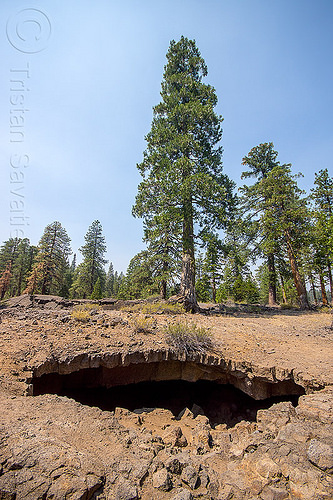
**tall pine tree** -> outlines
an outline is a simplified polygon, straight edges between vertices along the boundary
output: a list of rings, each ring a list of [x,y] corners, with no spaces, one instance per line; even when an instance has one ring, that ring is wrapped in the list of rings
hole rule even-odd
[[[56,221],[46,227],[38,245],[38,250],[33,269],[28,279],[28,285],[24,292],[28,293],[57,294],[61,293],[62,288],[66,271],[69,266],[68,258],[71,253],[70,244],[70,239],[66,231],[62,226],[60,222]]]
[[[301,261],[301,254],[303,246],[308,244],[309,234],[309,212],[306,199],[302,197],[303,191],[298,188],[296,180],[297,176],[292,175],[289,165],[280,165],[273,168],[263,183],[263,195],[265,202],[265,208],[261,222],[262,226],[269,229],[269,238],[278,242],[285,247],[287,253],[294,282],[298,297],[300,307],[307,310],[309,306],[305,285],[304,278],[300,265]]]
[[[245,208],[251,213],[253,217],[263,216],[266,208],[263,189],[264,181],[273,168],[279,165],[277,158],[278,154],[274,149],[273,143],[262,143],[252,149],[242,160],[242,164],[249,169],[243,172],[241,178],[247,178],[252,177],[256,178],[256,182],[250,186],[245,185],[241,188],[244,195],[243,199]],[[261,223],[257,227],[259,231],[259,238],[261,241],[261,248],[266,259],[268,272],[268,302],[271,307],[277,304],[277,295],[276,290],[277,282],[277,278],[275,266],[275,255],[277,251],[278,245],[275,239],[271,237],[271,231]]]
[[[324,169],[315,174],[315,178],[314,187],[311,191],[311,195],[314,205],[312,213],[313,217],[314,253],[321,286],[322,294],[325,302],[325,295],[324,276],[327,275],[330,284],[331,300],[333,305],[333,280],[332,276],[333,254],[333,178],[329,176],[328,169]]]
[[[101,223],[97,220],[95,220],[88,229],[88,230],[85,236],[85,244],[79,249],[83,256],[83,261],[76,269],[73,284],[71,288],[71,296],[87,298],[93,293],[94,287],[99,278],[102,293],[104,289],[106,276],[104,266],[107,262],[104,258],[106,247],[105,238],[102,232],[103,231]]]
[[[182,266],[180,291],[186,310],[194,312],[198,309],[195,291],[195,240],[209,230],[224,227],[226,215],[232,196],[232,182],[223,174],[221,161],[222,149],[219,145],[222,135],[221,125],[222,117],[215,114],[214,109],[217,103],[216,93],[213,87],[202,82],[202,78],[207,75],[207,67],[194,41],[184,37],[178,42],[172,41],[168,51],[161,93],[161,102],[153,108],[154,114],[150,132],[146,135],[147,147],[143,161],[138,167],[143,179],[138,188],[138,193],[133,210],[134,215],[143,218],[148,226],[158,214],[163,224],[158,230],[166,232],[170,226],[175,226],[174,233],[179,235],[178,239],[182,250]]]
[[[27,278],[30,275],[34,258],[37,252],[37,248],[30,245],[29,239],[10,238],[1,245],[0,250],[0,279],[2,279],[2,274],[5,273],[4,279],[1,283],[6,283],[6,287],[2,286],[1,291],[1,295],[11,296],[20,295],[25,287]]]

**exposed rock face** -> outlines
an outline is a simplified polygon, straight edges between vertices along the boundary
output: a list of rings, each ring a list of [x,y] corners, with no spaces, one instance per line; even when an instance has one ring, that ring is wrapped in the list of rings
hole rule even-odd
[[[39,396],[34,398],[0,396],[1,413],[0,498],[30,499],[35,500],[46,498],[146,499],[197,498],[217,500],[223,498],[248,499],[329,499],[333,493],[331,467],[333,409],[331,405],[333,394],[330,388],[311,395],[311,405],[306,404],[309,396],[302,396],[296,409],[289,403],[280,403],[258,413],[258,423],[242,422],[229,430],[220,425],[213,430],[200,414],[195,418],[187,411],[179,421],[164,409],[137,414],[124,410],[111,413],[83,406],[69,399],[52,395]],[[166,423],[187,437],[187,445],[183,447],[162,437]],[[203,425],[208,428],[212,438],[210,445],[205,448],[198,446],[197,437],[198,431]]]
[[[32,370],[32,384],[28,389],[30,395],[40,394],[48,384],[54,384],[59,387],[59,393],[63,379],[59,377],[46,377],[51,374],[68,375],[79,371],[82,385],[104,387],[111,387],[145,381],[182,380],[193,382],[200,380],[216,381],[221,384],[231,384],[250,396],[258,400],[281,395],[302,395],[304,391],[313,389],[308,382],[303,380],[302,375],[293,370],[279,369],[274,366],[264,367],[243,361],[238,363],[211,354],[183,355],[168,349],[139,351],[133,353],[81,354],[77,356],[58,359],[47,360]],[[72,379],[67,376],[67,384]]]
[[[281,499],[326,500],[333,498],[333,432],[333,390],[328,368],[329,337],[319,337],[318,346],[323,361],[318,370],[315,364],[309,368],[303,359],[283,362],[268,348],[257,356],[251,356],[245,346],[255,339],[255,349],[264,344],[265,336],[257,331],[246,339],[236,355],[232,335],[223,330],[223,345],[214,352],[201,356],[183,357],[167,348],[162,337],[135,337],[130,329],[131,317],[118,312],[110,314],[97,312],[88,327],[73,324],[65,305],[53,307],[56,311],[53,317],[43,305],[43,309],[18,307],[19,313],[8,312],[1,324],[0,343],[0,500],[60,500],[64,499],[127,500],[227,500],[277,500]],[[182,410],[178,417],[165,408],[139,408],[133,412],[120,407],[111,412],[83,405],[69,398],[47,393],[47,384],[75,384],[76,379],[87,387],[114,387],[125,383],[152,380],[167,380],[171,378],[187,381],[205,380],[232,384],[253,397],[260,399],[273,394],[302,394],[296,407],[289,402],[281,402],[266,410],[259,410],[255,422],[244,420],[231,427],[223,423],[213,426],[198,404]]]

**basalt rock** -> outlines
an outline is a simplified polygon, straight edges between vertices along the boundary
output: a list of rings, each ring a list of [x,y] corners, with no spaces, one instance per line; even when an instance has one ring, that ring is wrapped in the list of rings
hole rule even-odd
[[[114,322],[114,327],[76,325],[71,319],[62,322],[58,318],[70,316],[69,312],[55,309],[57,323],[47,322],[47,309],[18,307],[8,310],[1,325],[0,350],[0,499],[25,500],[85,499],[106,500],[196,500],[285,500],[329,500],[333,495],[332,458],[333,388],[327,371],[321,368],[323,375],[319,377],[315,367],[308,368],[301,363],[281,363],[276,359],[251,356],[248,350],[235,355],[222,346],[211,352],[187,356],[174,352],[158,337],[146,337],[140,349],[129,347],[138,340],[131,330],[131,317],[117,311],[110,313],[107,324]],[[60,394],[67,390],[76,391],[82,386],[85,391],[112,390],[125,391],[128,384],[167,382],[171,380],[190,383],[204,382],[236,387],[259,402],[268,396],[296,396],[296,401],[281,401],[255,412],[255,418],[244,410],[244,418],[234,424],[232,418],[237,409],[227,402],[214,401],[213,407],[219,407],[220,424],[207,417],[204,405],[195,403],[176,411],[155,406],[140,406],[132,409],[117,407],[110,412]],[[263,341],[257,332],[256,345]]]

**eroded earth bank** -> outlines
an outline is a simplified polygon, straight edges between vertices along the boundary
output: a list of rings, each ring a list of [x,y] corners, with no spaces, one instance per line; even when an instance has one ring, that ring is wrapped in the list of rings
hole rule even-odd
[[[128,306],[120,310],[119,304],[105,303],[90,309],[88,322],[80,322],[71,316],[72,304],[56,297],[24,296],[10,301],[1,309],[0,342],[0,500],[76,499],[117,500],[153,499],[187,500],[191,499],[216,500],[240,499],[265,500],[301,499],[327,500],[333,497],[333,424],[332,316],[324,313],[271,310],[214,311],[191,316],[166,313],[162,310],[143,314]],[[182,321],[206,328],[214,342],[206,352],[183,352],[166,343],[165,326]],[[148,333],[137,333],[138,316],[152,327]]]

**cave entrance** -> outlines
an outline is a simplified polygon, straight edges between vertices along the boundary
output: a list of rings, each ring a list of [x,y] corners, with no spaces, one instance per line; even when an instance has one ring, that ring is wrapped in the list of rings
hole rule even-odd
[[[266,392],[269,397],[257,400],[217,376],[217,380],[183,380],[179,377],[172,376],[169,370],[164,373],[166,380],[154,379],[151,372],[151,366],[142,367],[132,365],[125,367],[107,368],[103,367],[84,369],[67,374],[49,373],[33,379],[33,395],[38,395],[50,393],[71,398],[85,405],[98,407],[105,411],[114,411],[117,406],[132,411],[140,412],[158,408],[170,410],[176,418],[186,408],[193,410],[194,414],[200,413],[206,415],[212,426],[224,423],[230,428],[242,420],[255,421],[258,409],[268,409],[272,404],[282,401],[291,401],[295,407],[298,402],[298,397],[305,392],[303,388],[288,380],[279,384],[268,384]],[[139,380],[134,382],[136,375]]]

